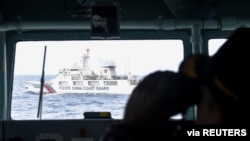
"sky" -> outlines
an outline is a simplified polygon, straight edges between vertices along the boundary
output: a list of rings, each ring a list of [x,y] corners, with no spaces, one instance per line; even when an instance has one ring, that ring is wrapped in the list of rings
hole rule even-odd
[[[226,39],[212,39],[210,40],[209,40],[208,44],[209,48],[209,52],[208,52],[210,56],[216,53],[216,52],[221,46],[222,45],[228,40]]]
[[[47,46],[45,65],[45,74],[57,74],[58,70],[64,68],[71,67],[75,64],[81,65],[80,64],[81,57],[89,48],[90,62],[93,69],[98,69],[101,65],[110,64],[112,61],[117,67],[117,74],[125,74],[129,72],[133,74],[145,74],[153,71],[156,69],[164,70],[167,69],[177,70],[178,65],[183,58],[183,45],[181,40],[177,40],[173,41],[166,40],[154,41],[156,40],[146,41],[111,41],[107,40],[103,41],[97,40],[99,41],[58,41],[28,42],[21,42],[17,43],[16,57],[15,62],[15,74],[41,74],[43,61],[44,51],[45,46]]]
[[[16,46],[15,71],[14,70],[15,75],[32,74],[41,75],[43,62],[44,50],[45,46],[47,46],[45,64],[45,75],[57,74],[58,70],[65,68],[69,68],[76,64],[80,66],[81,64],[81,58],[88,48],[89,50],[91,68],[94,70],[98,70],[101,65],[114,64],[116,65],[117,74],[128,74],[128,72],[138,75],[143,75],[147,74],[156,70],[170,70],[177,71],[178,67],[180,63],[183,58],[183,44],[181,40],[138,40],[122,41],[114,40],[116,41],[104,40],[98,40],[96,41],[40,41],[18,42]],[[219,40],[209,42],[209,46],[215,46],[208,53],[213,54],[221,44],[223,44],[225,40]]]

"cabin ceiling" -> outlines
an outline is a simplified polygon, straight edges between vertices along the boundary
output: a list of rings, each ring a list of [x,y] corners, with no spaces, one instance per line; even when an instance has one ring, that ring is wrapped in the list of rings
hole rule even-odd
[[[246,17],[250,17],[250,12],[244,12],[249,9],[250,5],[250,0],[117,0],[120,4],[120,12],[121,20],[154,20],[159,18],[170,19],[174,18],[178,19],[183,18],[208,18],[212,16],[222,17],[229,16]],[[59,21],[82,20],[86,20],[86,10],[90,8],[91,0],[1,0],[0,5],[0,22],[13,21],[20,19],[27,21]],[[98,0],[102,2],[106,2],[109,0]],[[82,7],[79,3],[84,2],[85,1]]]

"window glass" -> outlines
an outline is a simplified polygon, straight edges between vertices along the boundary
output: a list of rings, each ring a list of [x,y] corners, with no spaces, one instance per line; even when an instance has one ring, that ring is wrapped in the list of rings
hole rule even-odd
[[[225,43],[227,39],[210,39],[208,43],[208,51],[210,56],[211,56],[216,53],[219,48]]]
[[[94,40],[90,41],[21,41],[16,44],[15,64],[11,110],[11,118],[15,120],[38,119],[37,115],[38,111],[40,89],[42,80],[44,79],[42,105],[41,112],[41,119],[84,119],[84,112],[110,112],[113,119],[122,119],[126,103],[133,89],[144,76],[152,72],[159,70],[170,70],[177,71],[179,64],[182,60],[184,55],[183,50],[183,42],[179,40],[109,40],[101,41]],[[44,72],[44,77],[41,76]]]

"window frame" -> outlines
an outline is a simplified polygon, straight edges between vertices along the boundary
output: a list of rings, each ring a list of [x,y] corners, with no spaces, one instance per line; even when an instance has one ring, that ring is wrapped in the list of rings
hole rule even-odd
[[[15,47],[17,42],[20,41],[47,41],[58,40],[56,41],[65,40],[94,40],[96,39],[91,39],[91,36],[89,36],[89,32],[81,31],[59,31],[61,32],[55,31],[46,31],[44,32],[26,32],[21,34],[17,33],[12,35],[7,42],[7,54],[11,60],[12,64],[8,64],[7,68],[8,68],[13,71],[15,62],[14,63],[15,57]],[[134,32],[126,31],[121,31],[120,38],[118,39],[111,39],[114,40],[152,40],[156,39],[156,40],[160,39],[164,40],[165,39],[169,40],[170,39],[174,40],[175,39],[181,40],[183,41],[183,45],[186,45],[183,50],[184,56],[190,53],[191,44],[189,44],[189,37],[187,33],[179,31],[161,31],[163,32],[155,31],[132,31]],[[14,74],[12,71],[6,71],[8,72],[7,77],[9,81],[7,86],[8,88],[8,98],[7,117],[10,121],[11,119],[11,105],[12,95],[13,85],[12,87]]]

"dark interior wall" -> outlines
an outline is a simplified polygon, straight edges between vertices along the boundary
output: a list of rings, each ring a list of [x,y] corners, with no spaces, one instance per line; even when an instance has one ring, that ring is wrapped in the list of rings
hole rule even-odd
[[[52,21],[71,20],[82,20],[86,19],[86,12],[87,14],[91,4],[90,0],[86,0],[82,7],[81,5],[73,0],[3,0],[2,13],[4,21],[12,21],[20,18],[25,21],[47,21],[54,20]],[[121,20],[123,20],[156,19],[160,16],[167,18],[172,17],[172,14],[167,7],[167,6],[163,0],[118,0],[119,5],[120,9]]]

